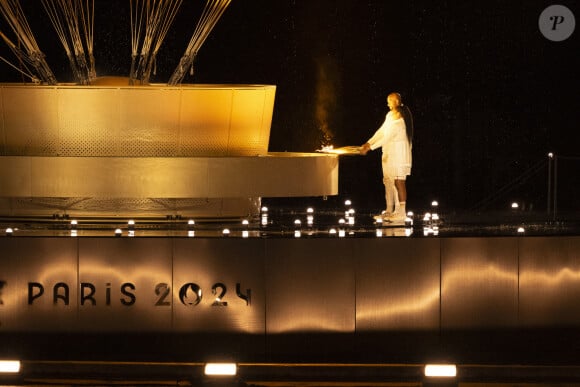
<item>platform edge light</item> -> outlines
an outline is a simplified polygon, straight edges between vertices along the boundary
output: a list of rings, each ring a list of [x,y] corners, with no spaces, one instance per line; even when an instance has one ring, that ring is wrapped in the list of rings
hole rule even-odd
[[[237,363],[206,363],[204,369],[204,374],[210,376],[233,376],[237,374]]]
[[[424,373],[426,377],[455,377],[457,374],[457,369],[456,365],[452,364],[427,364],[424,369]]]
[[[18,373],[20,372],[21,362],[18,360],[0,360],[0,373]]]

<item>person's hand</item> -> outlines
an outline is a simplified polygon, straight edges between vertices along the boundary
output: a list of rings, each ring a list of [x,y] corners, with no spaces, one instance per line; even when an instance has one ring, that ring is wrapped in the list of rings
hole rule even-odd
[[[362,155],[366,155],[371,149],[370,144],[368,143],[364,143],[360,148],[360,154]]]

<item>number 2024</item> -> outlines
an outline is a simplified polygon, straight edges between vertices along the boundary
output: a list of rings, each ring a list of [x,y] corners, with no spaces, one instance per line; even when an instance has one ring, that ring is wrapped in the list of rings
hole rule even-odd
[[[185,283],[179,290],[179,300],[183,305],[190,306],[196,306],[203,300],[203,292],[201,287],[195,283]],[[212,306],[227,306],[228,302],[224,300],[227,292],[227,288],[225,284],[218,282],[213,285],[211,289],[213,299]],[[168,306],[172,304],[168,298],[172,288],[166,283],[158,283],[155,288],[155,292],[158,297],[156,304],[156,306]],[[242,291],[240,283],[236,283],[236,296],[245,302],[247,306],[251,306],[251,289],[246,289],[244,294]]]

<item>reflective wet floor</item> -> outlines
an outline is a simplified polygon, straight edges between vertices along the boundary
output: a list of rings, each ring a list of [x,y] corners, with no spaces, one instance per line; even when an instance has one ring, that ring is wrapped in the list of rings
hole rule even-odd
[[[435,208],[408,213],[407,218],[396,222],[377,220],[377,211],[366,209],[360,210],[352,206],[344,206],[329,208],[277,206],[266,203],[259,214],[246,217],[222,218],[198,218],[178,216],[154,217],[80,217],[64,216],[42,217],[0,217],[0,236],[110,237],[159,237],[260,238],[354,238],[414,237],[501,236],[517,236],[580,235],[580,217],[575,214],[564,214],[557,217],[550,214],[540,213],[519,213],[515,211],[476,213],[446,211],[440,212]]]

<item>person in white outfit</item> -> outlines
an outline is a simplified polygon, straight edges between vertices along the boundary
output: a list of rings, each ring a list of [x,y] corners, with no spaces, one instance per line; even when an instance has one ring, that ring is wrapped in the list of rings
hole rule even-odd
[[[382,147],[382,159],[383,181],[385,188],[386,209],[382,214],[383,219],[389,221],[397,221],[404,220],[406,215],[406,201],[407,197],[406,184],[406,177],[411,174],[412,160],[412,148],[413,124],[411,111],[403,104],[400,93],[390,93],[387,98],[387,104],[390,110],[387,114],[384,123],[366,143],[361,146],[361,154],[365,155],[370,151]]]

